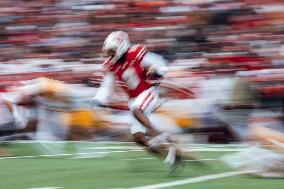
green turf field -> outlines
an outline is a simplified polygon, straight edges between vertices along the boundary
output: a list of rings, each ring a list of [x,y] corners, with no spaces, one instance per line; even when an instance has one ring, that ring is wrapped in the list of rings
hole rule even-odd
[[[168,173],[161,160],[154,158],[135,145],[130,143],[80,143],[80,147],[83,151],[82,156],[92,154],[100,157],[83,159],[76,156],[78,151],[74,150],[77,143],[42,143],[44,144],[32,143],[14,142],[3,145],[10,151],[12,157],[4,157],[0,158],[0,189],[54,189],[58,188],[69,189],[134,189],[153,189],[160,188],[183,189],[204,189],[208,188],[225,189],[282,189],[284,185],[284,180],[280,179],[264,179],[256,178],[244,175],[234,175],[238,173],[225,166],[225,165],[217,159],[224,154],[229,153],[233,150],[241,149],[243,147],[235,146],[197,145],[191,146],[192,149],[199,149],[197,155],[208,165],[201,165],[191,161],[184,162],[184,167],[179,169],[174,175]]]

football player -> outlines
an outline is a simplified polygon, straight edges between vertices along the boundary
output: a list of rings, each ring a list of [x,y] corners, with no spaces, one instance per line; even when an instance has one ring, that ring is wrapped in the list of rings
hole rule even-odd
[[[252,124],[250,127],[250,132],[249,141],[252,140],[252,145],[248,148],[241,152],[236,153],[223,156],[222,159],[223,161],[233,168],[246,171],[257,170],[251,173],[251,175],[260,177],[265,178],[284,178],[284,136],[283,132],[274,130],[274,129],[268,127],[257,125]]]
[[[104,78],[94,98],[94,103],[99,106],[106,105],[107,99],[111,93],[116,80],[124,83],[123,89],[125,90],[129,97],[129,109],[133,118],[133,122],[131,128],[131,133],[136,143],[145,146],[148,151],[152,153],[157,154],[161,157],[166,157],[164,163],[168,165],[172,171],[176,168],[181,159],[180,152],[173,144],[165,148],[164,143],[171,143],[169,135],[166,133],[159,133],[153,126],[149,119],[149,115],[156,109],[159,104],[159,98],[156,84],[166,74],[167,70],[166,62],[163,57],[153,52],[149,52],[145,46],[141,45],[131,45],[129,41],[128,34],[122,31],[114,31],[106,38],[102,49],[103,55],[106,59],[103,65],[105,73]],[[150,82],[150,80],[155,81],[157,82]]]

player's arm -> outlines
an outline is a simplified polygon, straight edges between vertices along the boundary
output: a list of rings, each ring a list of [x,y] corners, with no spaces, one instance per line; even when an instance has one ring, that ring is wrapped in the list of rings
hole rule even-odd
[[[93,99],[93,101],[95,105],[105,105],[107,102],[108,98],[110,95],[112,93],[115,82],[115,78],[113,74],[109,73],[106,73],[104,76],[103,80],[100,86]]]
[[[162,56],[152,52],[147,52],[143,58],[142,62],[142,66],[146,69],[147,69],[147,74],[146,72],[147,77],[151,78],[152,79],[159,79],[163,78],[166,74],[168,70],[166,61]]]

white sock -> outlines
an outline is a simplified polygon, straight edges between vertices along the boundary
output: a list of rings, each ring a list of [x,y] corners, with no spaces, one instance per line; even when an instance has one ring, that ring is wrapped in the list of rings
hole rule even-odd
[[[175,161],[176,152],[176,148],[174,146],[170,146],[168,152],[168,154],[164,161],[165,164],[172,165]]]

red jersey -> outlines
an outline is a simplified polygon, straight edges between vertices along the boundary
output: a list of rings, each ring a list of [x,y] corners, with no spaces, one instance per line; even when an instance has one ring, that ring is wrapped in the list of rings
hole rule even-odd
[[[106,61],[103,65],[106,71],[111,73],[116,77],[118,81],[121,81],[126,84],[123,87],[124,89],[128,94],[130,98],[136,97],[144,91],[150,88],[152,85],[151,83],[147,81],[146,75],[145,71],[141,62],[142,62],[143,58],[147,52],[147,50],[145,46],[139,45],[135,45],[128,49],[126,53],[125,58],[122,60],[118,60],[115,64],[111,64],[107,59]]]

